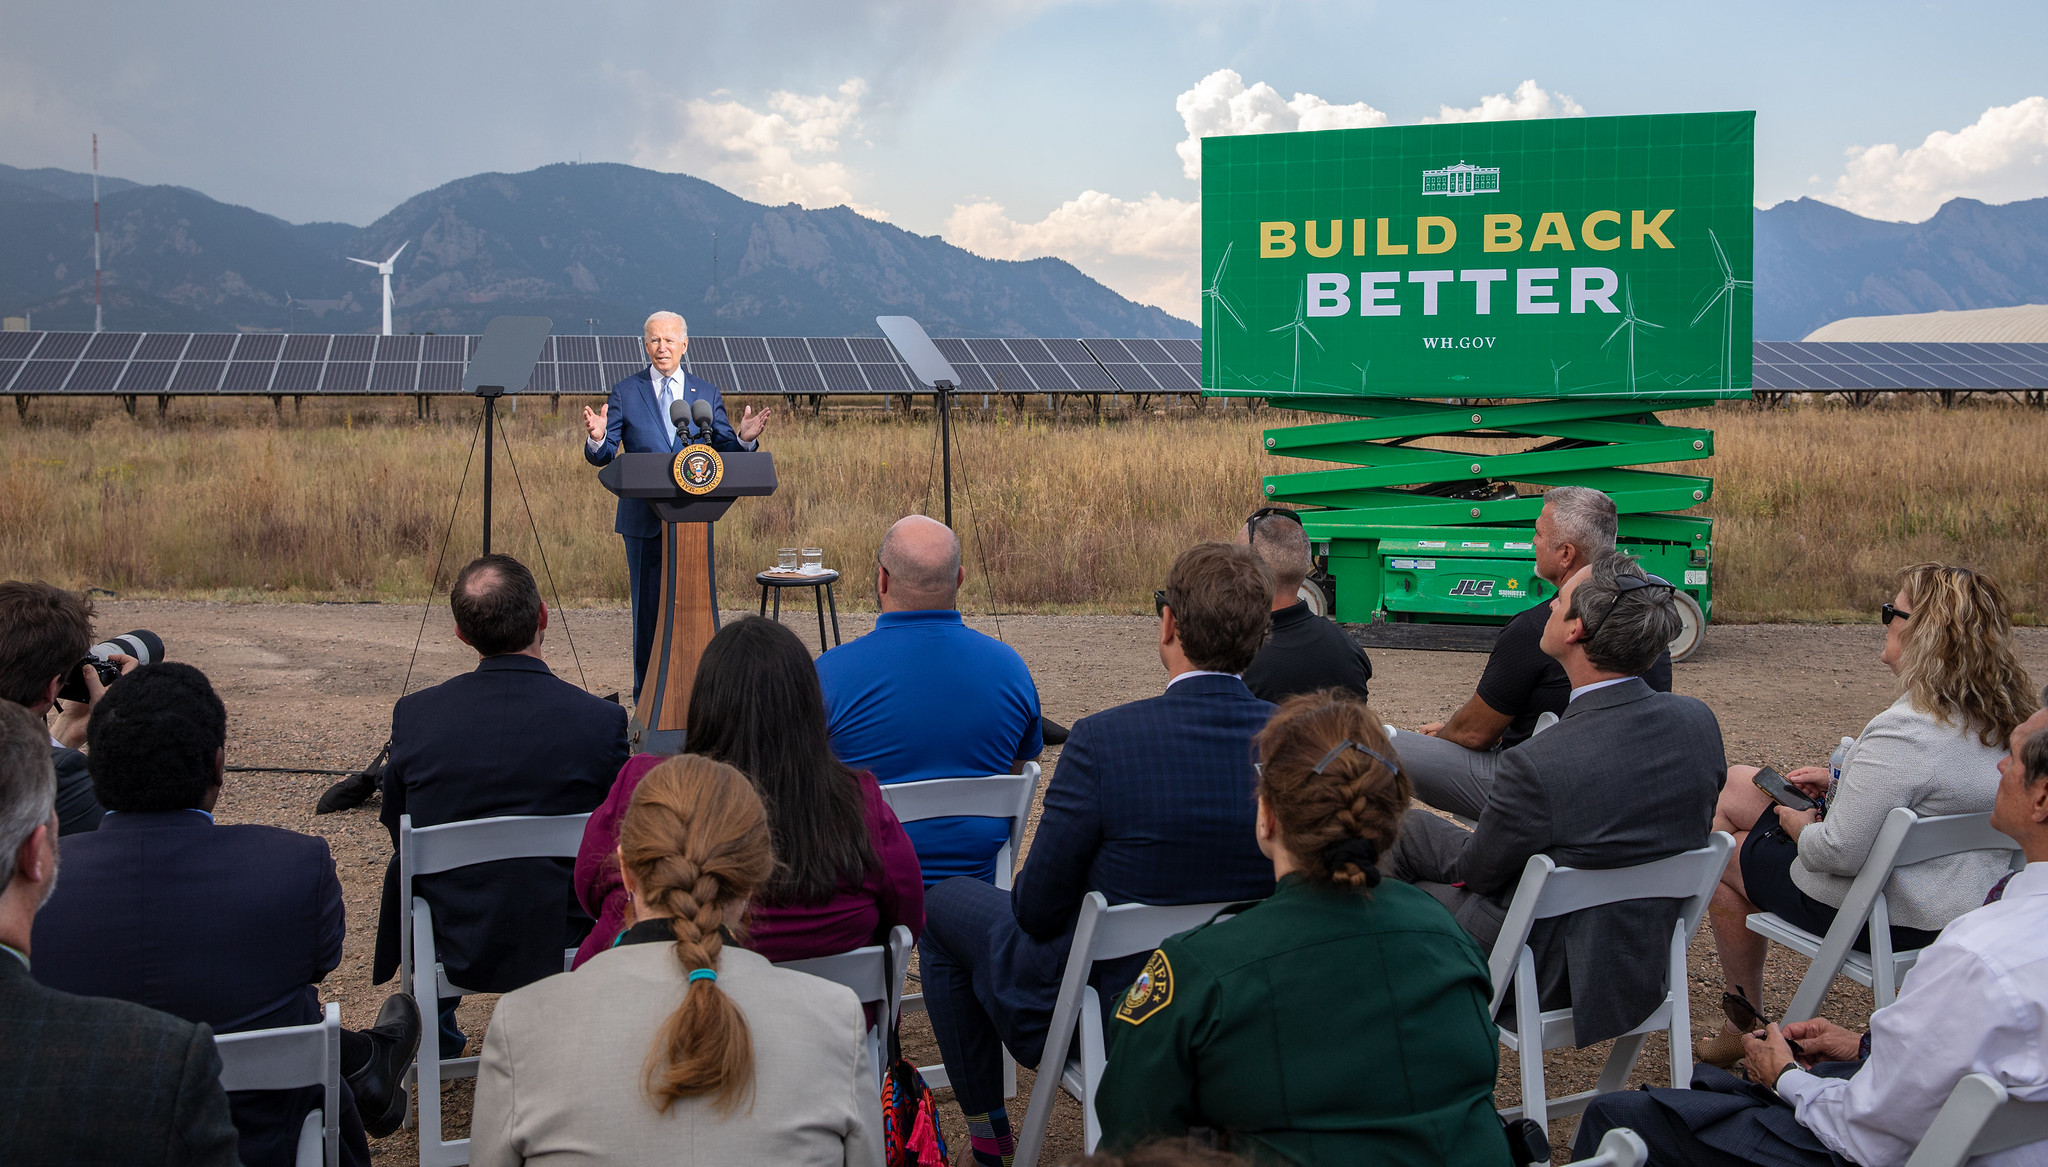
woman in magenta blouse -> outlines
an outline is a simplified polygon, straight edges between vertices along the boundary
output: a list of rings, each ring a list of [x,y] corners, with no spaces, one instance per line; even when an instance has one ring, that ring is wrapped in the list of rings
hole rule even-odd
[[[915,852],[871,773],[851,771],[831,754],[821,690],[810,655],[795,634],[770,619],[744,617],[725,626],[706,646],[693,684],[684,740],[688,751],[732,765],[750,777],[766,803],[777,864],[775,874],[750,907],[744,946],[775,962],[836,954],[882,941],[897,923],[920,935],[924,924],[923,883]],[[575,957],[577,966],[611,945],[622,929],[627,901],[617,861],[620,822],[642,777],[664,758],[645,754],[628,759],[605,802],[590,817],[575,866],[575,886],[580,902],[598,921]]]

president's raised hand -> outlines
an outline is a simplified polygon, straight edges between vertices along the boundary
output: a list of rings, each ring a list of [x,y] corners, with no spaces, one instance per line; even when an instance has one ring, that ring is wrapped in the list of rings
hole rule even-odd
[[[744,442],[752,442],[758,439],[764,430],[772,410],[764,407],[759,413],[755,413],[751,406],[746,406],[736,429],[737,437]]]
[[[607,426],[608,402],[593,412],[588,406],[583,407],[584,418],[590,441],[602,444],[605,439]]]

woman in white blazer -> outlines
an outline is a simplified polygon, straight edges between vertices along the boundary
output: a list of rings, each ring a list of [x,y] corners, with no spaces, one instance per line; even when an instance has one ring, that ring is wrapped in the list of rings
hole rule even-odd
[[[1880,660],[1899,678],[1899,697],[1869,722],[1847,753],[1837,778],[1826,765],[1797,768],[1785,777],[1812,797],[1825,796],[1824,814],[1779,807],[1755,785],[1756,767],[1730,766],[1713,826],[1735,834],[1739,844],[1713,900],[1710,917],[1728,989],[1760,1005],[1767,939],[1746,929],[1744,918],[1762,909],[1819,935],[1827,932],[1892,808],[1905,807],[1927,816],[1990,812],[1998,784],[1998,768],[2009,734],[2038,707],[2025,671],[2017,661],[2006,599],[1996,582],[1967,568],[1928,563],[1902,570],[1898,595],[1881,609],[1886,641]],[[2007,870],[2008,852],[1977,850],[1895,869],[1885,887],[1895,950],[1923,948],[1952,920],[1981,905],[1988,890]],[[1698,1060],[1726,1066],[1742,1055],[1739,1035],[1726,1025],[1696,1051]],[[1855,947],[1868,952],[1867,934]]]
[[[866,1053],[863,1010],[850,989],[775,966],[741,946],[746,902],[775,866],[764,808],[750,781],[730,766],[687,754],[662,763],[644,777],[621,824],[619,855],[634,921],[615,946],[578,968],[505,995],[496,1006],[480,1058],[470,1160],[479,1167],[548,1164],[880,1165],[881,1104]]]

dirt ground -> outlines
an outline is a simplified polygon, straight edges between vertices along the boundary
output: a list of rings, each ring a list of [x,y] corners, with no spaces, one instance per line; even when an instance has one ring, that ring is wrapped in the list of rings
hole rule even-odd
[[[368,763],[388,735],[390,709],[409,673],[413,690],[471,668],[476,657],[456,639],[446,609],[373,604],[257,605],[102,600],[97,625],[102,635],[143,626],[161,633],[171,656],[205,669],[230,709],[229,765],[353,769]],[[1713,626],[1699,654],[1675,670],[1676,688],[1707,701],[1720,717],[1730,760],[1772,763],[1782,770],[1824,761],[1833,744],[1889,703],[1892,677],[1877,661],[1882,636],[1876,626]],[[316,818],[313,801],[333,778],[311,774],[231,773],[218,809],[222,821],[266,823],[324,836],[333,847],[351,922],[342,963],[326,982],[325,996],[342,1004],[344,1025],[367,1026],[392,986],[368,983],[380,879],[391,847],[371,804],[356,811]],[[1113,705],[1157,693],[1166,679],[1156,656],[1154,620],[1111,616],[1008,616],[970,621],[1015,646],[1033,670],[1046,715],[1064,724]],[[1390,723],[1405,727],[1446,716],[1470,694],[1485,658],[1467,653],[1375,650],[1374,706]],[[630,690],[630,624],[624,608],[558,613],[544,649],[557,674],[600,694]],[[1717,1025],[1720,978],[1704,927],[1691,958],[1694,1030]],[[1590,1086],[1606,1053],[1602,1047],[1550,1054],[1547,1065],[1552,1095]],[[1063,1095],[1047,1148],[1047,1164],[1080,1149],[1080,1111]],[[1769,972],[1769,1010],[1787,1004],[1804,964],[1775,948]],[[1829,1000],[1826,1015],[1859,1026],[1870,1012],[1869,994],[1844,979]],[[2022,659],[2037,680],[2048,678],[2048,629],[2020,631]],[[938,1060],[923,1016],[905,1019],[906,1052],[920,1064]],[[469,1083],[449,1086],[444,1110],[450,1137],[467,1132]],[[413,1161],[413,1136],[404,1130],[374,1146],[379,1165]],[[1652,1038],[1633,1081],[1659,1081],[1669,1073],[1663,1040]],[[466,1000],[461,1018],[474,1050],[488,1019],[491,997]],[[1519,1098],[1519,1070],[1504,1050],[1498,1102],[1506,1106]],[[818,634],[809,611],[785,611],[782,618],[808,641]],[[942,1092],[949,1144],[964,1144],[964,1125]],[[848,638],[868,630],[873,617],[841,614]],[[1026,1071],[1011,1116],[1020,1122],[1031,1083]],[[1572,1124],[1553,1123],[1553,1141],[1562,1147]],[[1056,749],[1044,759],[1048,773],[1057,767]]]

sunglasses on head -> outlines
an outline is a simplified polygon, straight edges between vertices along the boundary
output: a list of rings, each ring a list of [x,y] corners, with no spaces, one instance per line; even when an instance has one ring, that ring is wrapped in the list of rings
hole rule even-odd
[[[1164,611],[1173,605],[1165,589],[1156,589],[1154,593],[1155,605],[1155,616],[1163,616]]]
[[[1623,597],[1646,588],[1660,588],[1675,594],[1675,586],[1654,576],[1631,576],[1621,575],[1615,579],[1616,591],[1600,620],[1584,633],[1589,641],[1608,620]]]
[[[1881,604],[1880,613],[1882,623],[1888,626],[1895,620],[1903,620],[1910,619],[1912,613],[1901,609],[1889,602]]]
[[[1248,533],[1255,533],[1261,523],[1269,518],[1283,517],[1299,526],[1303,524],[1299,512],[1288,507],[1265,506],[1252,513],[1245,522]]]

